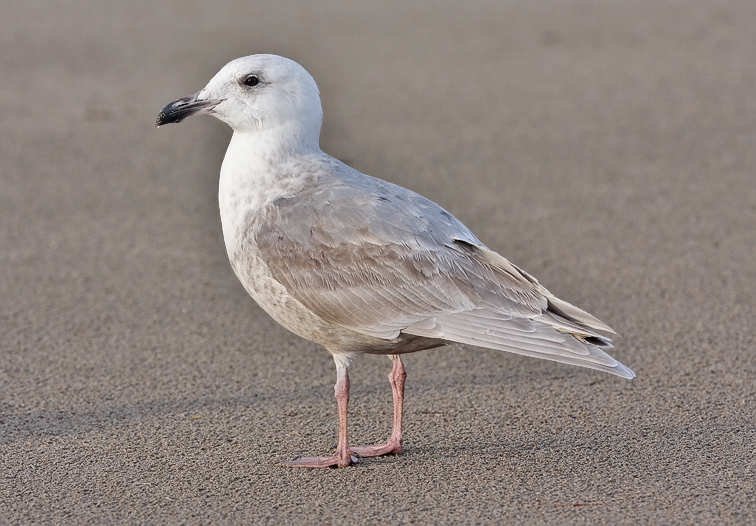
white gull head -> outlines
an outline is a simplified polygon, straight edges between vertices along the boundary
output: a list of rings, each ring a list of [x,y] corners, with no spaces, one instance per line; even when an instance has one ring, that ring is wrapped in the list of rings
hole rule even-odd
[[[201,91],[168,104],[159,114],[156,125],[179,122],[192,115],[210,114],[229,125],[236,133],[253,134],[270,132],[287,138],[290,143],[298,143],[299,150],[317,150],[319,146],[319,137],[322,120],[322,109],[317,85],[311,75],[297,63],[281,56],[261,54],[244,57],[231,61],[219,71]]]

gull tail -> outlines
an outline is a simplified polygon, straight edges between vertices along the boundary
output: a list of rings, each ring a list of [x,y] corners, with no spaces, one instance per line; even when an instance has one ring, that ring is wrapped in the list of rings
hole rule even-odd
[[[602,371],[628,379],[634,378],[636,374],[602,350],[612,348],[610,339],[585,327],[612,331],[606,325],[590,315],[558,299],[557,309],[544,311],[543,316],[535,319],[517,317],[484,309],[477,309],[460,313],[439,315],[411,325],[402,331],[409,334],[467,344],[519,354]]]

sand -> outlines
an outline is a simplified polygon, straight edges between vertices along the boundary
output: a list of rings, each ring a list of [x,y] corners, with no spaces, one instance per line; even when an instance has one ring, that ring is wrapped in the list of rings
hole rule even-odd
[[[691,524],[756,522],[756,358],[753,326],[756,313],[756,3],[749,1],[693,2],[381,2],[201,2],[180,0],[156,3],[6,2],[0,17],[0,472],[0,523],[259,524]],[[474,348],[448,348],[407,355],[406,453],[339,470],[291,470],[278,465],[300,454],[326,454],[336,443],[335,370],[328,352],[280,328],[245,293],[226,262],[216,198],[219,167],[231,130],[207,116],[155,131],[153,119],[166,102],[199,90],[227,60],[253,53],[276,53],[297,60],[311,72],[321,87],[325,114],[322,149],[364,172],[406,186],[438,202],[466,223],[482,241],[537,277],[552,292],[600,317],[621,333],[611,354],[638,373],[633,382],[588,370]],[[350,425],[355,444],[385,439],[390,429],[389,359],[368,355],[353,365]]]

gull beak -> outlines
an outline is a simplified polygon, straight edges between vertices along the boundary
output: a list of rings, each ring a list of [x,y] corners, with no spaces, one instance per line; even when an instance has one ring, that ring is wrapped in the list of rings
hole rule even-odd
[[[211,114],[213,109],[224,100],[220,99],[208,99],[198,100],[201,91],[192,95],[181,98],[166,105],[160,112],[156,120],[155,126],[159,127],[165,124],[182,122],[185,118],[195,115]]]

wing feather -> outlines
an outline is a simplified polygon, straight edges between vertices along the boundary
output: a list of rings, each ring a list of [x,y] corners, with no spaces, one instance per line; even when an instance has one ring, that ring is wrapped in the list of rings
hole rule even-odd
[[[520,324],[513,325],[512,320],[503,315],[497,324],[495,314],[482,309],[457,314],[437,316],[409,326],[404,332],[415,335],[443,339],[454,342],[478,346],[595,369],[629,379],[635,376],[629,369],[603,351],[601,347],[580,341],[571,334],[562,333],[547,325],[543,325],[537,320],[530,320],[533,326],[531,331],[523,331]]]
[[[402,333],[481,346],[592,368],[629,378],[634,374],[600,349],[611,348],[610,340],[595,331],[614,332],[604,322],[550,294],[537,280],[485,246],[458,220],[434,203],[406,189],[351,171],[344,164],[339,178],[331,178],[295,196],[279,200],[268,206],[255,220],[254,242],[272,274],[299,302],[326,321],[363,334],[386,339],[396,338]]]

